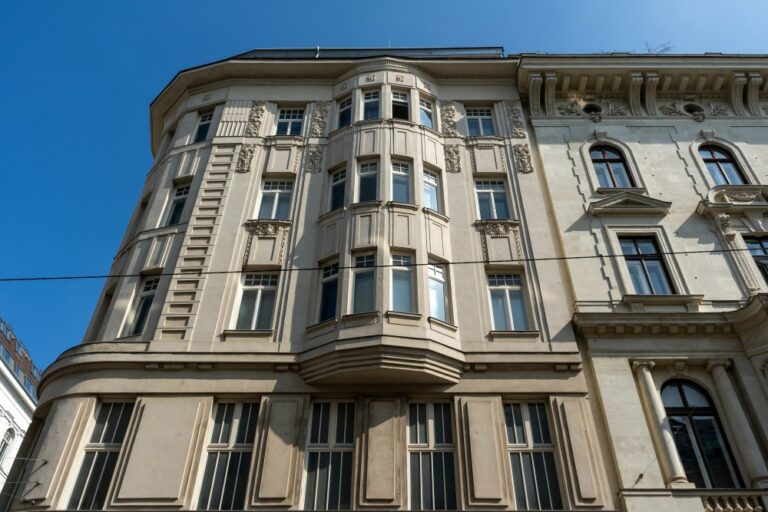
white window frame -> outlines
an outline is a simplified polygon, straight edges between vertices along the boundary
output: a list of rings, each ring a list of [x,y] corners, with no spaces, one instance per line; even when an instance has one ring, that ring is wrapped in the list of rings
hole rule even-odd
[[[519,271],[507,270],[500,270],[496,271],[488,271],[486,277],[488,292],[488,297],[490,309],[492,330],[496,331],[496,325],[493,304],[493,290],[499,290],[504,292],[505,319],[507,326],[512,329],[503,330],[499,330],[500,332],[529,331],[533,330],[532,321],[526,284],[523,273]],[[522,298],[522,302],[524,309],[523,314],[526,324],[525,326],[516,326],[514,320],[514,314],[510,297],[510,292],[519,292]],[[511,278],[512,283],[498,283],[500,278],[506,281]],[[496,279],[497,283],[493,284],[490,279]]]
[[[434,106],[433,101],[427,99],[419,98],[419,125],[427,127],[425,128],[435,129]],[[429,125],[424,124],[423,121],[422,115],[428,116],[429,121]]]
[[[305,109],[302,107],[285,107],[279,109],[277,119],[275,126],[275,134],[281,136],[301,136],[303,132]],[[286,133],[282,134],[279,134],[279,127],[281,123],[286,123]],[[299,128],[297,134],[291,134],[293,126],[298,124]]]
[[[357,202],[362,202],[375,201],[379,199],[379,160],[368,160],[359,163],[358,168],[357,185],[357,189],[356,193],[357,197]],[[362,187],[361,188],[362,178],[373,176],[376,187],[374,197],[373,199],[361,199],[361,195]]]
[[[434,318],[442,322],[452,324],[452,316],[450,291],[449,268],[446,264],[434,261],[427,264],[427,270],[429,302],[430,317]],[[434,315],[432,296],[431,295],[433,282],[442,285],[442,298],[444,313],[444,318],[440,318]]]
[[[187,201],[189,197],[191,189],[191,183],[183,183],[181,184],[177,184],[173,189],[171,199],[164,223],[164,226],[169,226],[178,225],[182,223],[183,216]],[[177,205],[179,209],[178,218],[177,222],[172,223],[174,212],[177,211]]]
[[[160,277],[147,276],[140,281],[139,285],[139,289],[132,312],[132,316],[126,336],[138,336],[142,334],[146,331],[147,323],[156,296],[160,281]],[[143,305],[147,301],[149,302],[144,320],[140,332],[135,331],[139,327],[138,322],[141,318],[141,313]]]
[[[208,140],[210,134],[210,130],[212,123],[214,111],[208,111],[199,114],[199,118],[193,137],[193,143],[200,143]],[[198,139],[198,135],[201,129],[205,124],[206,128],[206,132],[204,137]]]
[[[466,107],[465,112],[467,120],[467,135],[473,137],[495,136],[497,131],[495,126],[493,112],[493,108],[489,107]],[[479,135],[471,135],[469,125],[470,120],[477,120],[480,133]],[[485,133],[485,129],[483,125],[483,119],[490,119],[493,129],[493,133]]]
[[[391,100],[392,118],[395,119],[409,121],[410,119],[410,96],[407,91],[399,90],[392,90],[391,95]],[[406,116],[405,118],[399,117],[394,117],[395,104],[397,103],[399,107],[405,105]]]
[[[476,211],[479,219],[484,220],[509,220],[512,216],[512,211],[510,207],[509,195],[507,192],[506,182],[499,180],[475,180],[474,184],[476,205]],[[480,194],[490,194],[490,205],[492,213],[492,217],[487,219],[483,219],[480,204]],[[496,198],[497,194],[502,194],[505,202],[508,213],[508,217],[499,217],[496,206]],[[481,188],[481,186],[488,187],[490,188]]]
[[[261,196],[258,209],[256,213],[257,219],[270,220],[290,220],[292,203],[293,189],[294,183],[291,181],[268,180],[263,182],[261,190]],[[276,217],[280,200],[288,195],[288,216],[284,219],[279,219]],[[274,196],[274,201],[272,205],[272,210],[267,217],[261,217],[261,211],[266,195]]]
[[[234,309],[234,314],[231,323],[231,329],[250,330],[258,330],[257,327],[262,310],[262,301],[264,292],[270,291],[274,293],[274,301],[270,315],[269,322],[269,326],[264,330],[271,330],[273,324],[276,305],[279,277],[278,273],[258,272],[256,273],[245,273],[241,279],[240,292],[239,297]],[[251,292],[256,292],[256,297],[249,328],[238,328],[237,324],[241,313],[242,301],[245,294]]]
[[[346,168],[342,168],[334,171],[330,174],[329,204],[329,211],[331,211],[344,208],[346,204],[346,188],[347,183]],[[341,205],[335,208],[333,203],[334,192],[337,186],[342,186],[342,198]]]
[[[372,91],[371,90],[367,91],[363,91],[363,113],[362,120],[374,120],[382,118],[381,105],[381,95],[380,91],[376,90]],[[376,117],[368,118],[366,116],[366,110],[367,104],[377,103],[378,112]]]
[[[354,120],[352,116],[353,115],[352,108],[352,96],[347,96],[337,101],[337,128],[339,129],[353,124]],[[347,111],[349,111],[349,123],[344,125],[341,124],[341,116]]]
[[[376,310],[376,256],[372,253],[354,255],[354,267],[352,270],[352,292],[351,309],[352,314],[359,313],[366,313]],[[373,279],[370,300],[372,307],[364,310],[356,311],[357,296],[358,292],[357,287],[357,279],[360,274],[371,274]]]
[[[392,183],[392,200],[398,202],[409,204],[414,202],[413,194],[412,175],[412,167],[408,162],[398,161],[392,161],[391,165]],[[405,201],[394,198],[395,190],[395,181],[396,177],[402,178],[407,185],[408,196]]]
[[[423,172],[423,179],[424,207],[441,214],[444,213],[442,193],[441,178],[440,174],[437,172],[425,169]],[[435,209],[426,204],[427,192],[428,187],[434,189],[437,204]]]
[[[340,289],[340,280],[339,265],[338,261],[334,261],[334,262],[323,265],[321,269],[321,273],[320,286],[318,300],[318,311],[317,315],[319,323],[334,319],[338,316]],[[319,318],[322,316],[323,304],[323,292],[324,284],[333,280],[336,280],[336,298],[334,306],[334,315],[327,318]]]
[[[413,262],[414,256],[410,254],[395,253],[391,255],[390,288],[391,292],[390,307],[391,311],[416,314],[418,311],[417,296],[415,288],[415,263]],[[395,276],[396,271],[398,273],[407,273],[409,278],[411,311],[405,311],[399,310],[394,308],[395,296],[394,290]]]

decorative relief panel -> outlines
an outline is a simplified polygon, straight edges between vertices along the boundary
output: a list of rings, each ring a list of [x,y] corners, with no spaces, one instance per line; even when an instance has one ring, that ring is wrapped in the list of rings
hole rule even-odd
[[[503,146],[498,144],[486,144],[473,142],[468,146],[471,164],[473,173],[479,174],[486,173],[507,173],[507,167]]]
[[[236,172],[243,173],[249,172],[251,169],[252,160],[256,149],[256,145],[248,144],[241,145],[239,154],[235,170]]]
[[[480,221],[476,225],[481,235],[481,245],[484,261],[489,262],[512,263],[523,259],[523,253],[520,235],[519,222],[511,220],[495,220],[491,221]]]
[[[526,138],[526,133],[521,106],[519,102],[509,102],[504,102],[504,107],[506,112],[510,130],[510,137],[515,138]]]
[[[297,173],[303,150],[301,146],[297,144],[274,144],[269,147],[265,167],[265,172],[289,173],[293,174]]]
[[[445,168],[447,172],[461,172],[461,157],[460,150],[461,146],[457,144],[447,144],[444,146],[445,162]]]
[[[725,105],[717,103],[709,102],[708,107],[703,107],[696,103],[688,103],[684,105],[678,101],[674,101],[668,104],[663,104],[659,106],[659,110],[663,116],[682,117],[691,117],[698,122],[702,122],[708,117],[720,117],[730,115],[730,111]]]
[[[324,153],[324,146],[315,144],[311,144],[307,146],[306,153],[306,161],[305,166],[306,172],[313,174],[318,173],[322,170],[322,165]]]
[[[245,137],[256,137],[260,136],[260,132],[265,111],[266,110],[265,103],[261,101],[254,101],[251,106],[245,130]]]
[[[533,168],[529,146],[526,144],[515,144],[513,147],[513,155],[517,171],[523,173],[529,173],[533,172]]]
[[[442,133],[446,136],[453,137],[458,135],[456,128],[456,119],[455,121],[456,110],[455,103],[451,101],[440,101],[440,112],[442,129]]]
[[[311,135],[314,137],[321,137],[325,136],[327,126],[329,106],[329,102],[322,101],[320,102],[316,102],[315,105],[311,127]]]
[[[267,265],[282,266],[284,259],[286,242],[291,225],[291,221],[269,220],[251,220],[246,223],[248,235],[243,261],[243,265]]]
[[[223,110],[221,120],[218,125],[216,136],[230,136],[234,137],[243,135],[247,125],[252,105],[251,100],[230,100],[226,102]]]

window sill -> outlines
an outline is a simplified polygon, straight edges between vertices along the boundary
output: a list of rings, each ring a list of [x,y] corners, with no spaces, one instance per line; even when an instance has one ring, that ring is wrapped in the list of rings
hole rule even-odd
[[[704,296],[702,295],[683,295],[679,294],[659,295],[627,294],[622,299],[622,303],[629,307],[634,312],[642,313],[646,311],[646,307],[684,307],[687,312],[698,312]]]
[[[350,210],[358,209],[373,208],[379,209],[384,203],[380,200],[370,200],[372,201],[367,201],[352,203],[349,207]]]
[[[415,313],[394,311],[390,310],[385,313],[389,323],[399,325],[416,326],[420,323],[422,316],[420,313]]]
[[[595,192],[600,195],[609,195],[621,193],[626,192],[632,192],[638,194],[647,195],[647,190],[643,187],[598,187]]]
[[[343,315],[341,319],[344,327],[355,327],[365,325],[369,325],[378,323],[378,319],[380,315],[380,311],[370,311],[368,312],[354,313]]]
[[[322,214],[318,217],[318,222],[323,222],[330,219],[337,217],[341,217],[347,211],[347,207],[344,206],[327,212]]]
[[[226,330],[222,332],[221,337],[222,341],[227,341],[228,339],[247,338],[270,338],[274,335],[274,330],[270,329],[246,330],[231,329],[233,330]]]
[[[435,217],[447,223],[448,222],[450,221],[450,218],[446,215],[442,213],[424,206],[422,209],[425,214]]]
[[[336,317],[308,326],[305,331],[310,334],[320,334],[331,331],[335,330],[338,320]]]
[[[467,135],[466,138],[469,145],[486,142],[503,142],[503,138],[497,135],[487,135],[475,136]]]
[[[293,135],[271,135],[269,136],[265,136],[264,139],[265,145],[271,145],[286,144],[297,145],[301,144],[304,140],[303,136]]]
[[[445,334],[452,334],[458,332],[458,326],[449,323],[436,318],[431,316],[427,318],[428,322],[432,328],[438,332],[449,331]]]
[[[397,209],[406,209],[415,211],[419,209],[418,205],[411,203],[407,203],[391,200],[386,203],[389,207]]]
[[[493,341],[503,341],[519,339],[524,339],[528,340],[538,338],[541,333],[537,330],[504,331],[499,331],[493,330],[489,332],[489,338]]]

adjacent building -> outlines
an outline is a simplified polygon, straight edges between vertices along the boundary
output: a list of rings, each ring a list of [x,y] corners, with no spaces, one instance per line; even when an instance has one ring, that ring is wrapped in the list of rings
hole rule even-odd
[[[759,510],[768,482],[768,428],[766,236],[767,131],[766,58],[730,56],[505,56],[499,48],[316,50],[257,50],[179,73],[150,106],[154,161],[83,343],[66,351],[44,374],[39,407],[2,499],[6,510],[109,509],[219,510],[223,509],[580,510]]]

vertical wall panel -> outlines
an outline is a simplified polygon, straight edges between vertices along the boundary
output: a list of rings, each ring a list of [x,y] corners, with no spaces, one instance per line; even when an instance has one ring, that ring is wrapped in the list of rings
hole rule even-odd
[[[399,409],[397,399],[376,399],[368,401],[366,409],[365,433],[366,437],[364,452],[366,458],[362,462],[364,477],[364,501],[377,503],[381,505],[394,504],[399,501],[398,484],[398,473],[401,449],[397,434],[398,430],[397,420]]]

